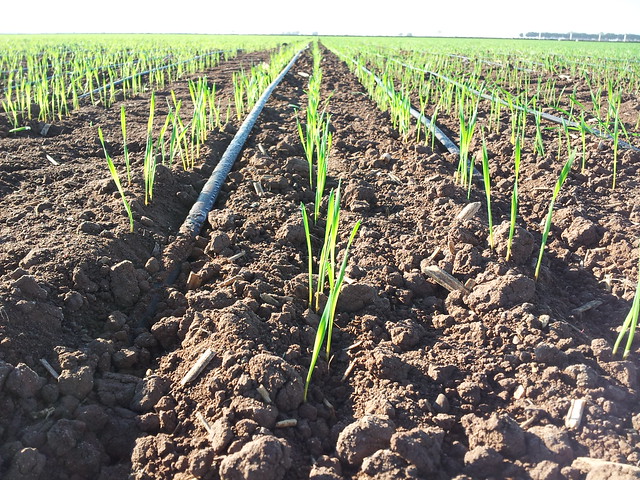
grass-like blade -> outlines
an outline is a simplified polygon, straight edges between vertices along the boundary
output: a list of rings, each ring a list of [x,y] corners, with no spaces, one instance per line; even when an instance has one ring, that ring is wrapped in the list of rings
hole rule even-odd
[[[131,208],[126,198],[125,193],[120,181],[118,173],[111,157],[107,151],[102,130],[99,126],[98,131],[100,141],[102,145],[109,170],[114,181],[121,196],[126,212],[127,212],[130,224],[130,232],[133,233],[134,229],[134,222]]]

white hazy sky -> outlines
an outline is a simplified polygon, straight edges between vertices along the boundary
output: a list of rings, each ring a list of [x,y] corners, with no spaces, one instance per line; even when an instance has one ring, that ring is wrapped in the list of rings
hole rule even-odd
[[[535,31],[599,33],[640,33],[640,0],[528,0],[522,3],[517,0],[461,0],[436,2],[427,0],[394,0],[390,2],[351,2],[344,0],[325,0],[306,2],[298,0],[243,0],[237,1],[193,0],[163,2],[143,0],[111,0],[96,2],[81,0],[32,0],[25,2],[5,0],[0,11],[0,33],[246,33],[265,34],[297,31],[304,34],[396,35],[401,34],[455,36],[517,36],[520,32]]]

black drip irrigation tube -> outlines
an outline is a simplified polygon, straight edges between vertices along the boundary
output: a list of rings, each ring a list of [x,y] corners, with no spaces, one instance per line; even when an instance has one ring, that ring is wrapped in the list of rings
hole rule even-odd
[[[164,255],[165,276],[161,283],[157,284],[152,294],[145,312],[141,316],[140,320],[141,324],[147,324],[155,313],[160,299],[159,288],[172,285],[179,275],[183,261],[188,257],[195,237],[199,234],[205,221],[217,198],[221,188],[243,147],[251,131],[270,96],[307,47],[305,46],[296,53],[272,83],[265,89],[233,138],[203,188],[200,194],[180,228],[179,233],[175,241],[168,246]]]
[[[470,92],[487,100],[500,103],[505,106],[509,106],[508,102],[471,88],[441,74],[417,67],[404,63],[397,59],[390,59],[393,61],[407,68],[425,73],[442,79],[457,86],[465,88]],[[560,117],[531,109],[518,105],[512,105],[518,110],[523,111],[538,116],[552,122],[576,128],[581,128],[580,124]],[[613,140],[613,136],[594,128],[588,128],[591,133],[601,138],[605,138]],[[619,146],[636,151],[640,151],[640,148],[634,146],[622,140],[618,140]]]
[[[218,196],[220,189],[243,147],[250,132],[272,93],[306,48],[306,47],[297,52],[276,78],[265,90],[245,119],[216,166],[180,229],[180,232],[193,238],[198,235],[207,216]]]
[[[450,139],[444,133],[439,127],[426,116],[417,110],[411,105],[410,110],[411,115],[419,121],[433,134],[449,153],[456,155],[460,154],[459,147]],[[348,58],[351,62],[360,67],[364,72],[373,77],[378,85],[392,98],[393,98],[395,92],[389,90],[389,89],[379,77],[365,67],[359,64],[354,59],[346,57],[343,53],[336,52],[340,56],[344,58]]]

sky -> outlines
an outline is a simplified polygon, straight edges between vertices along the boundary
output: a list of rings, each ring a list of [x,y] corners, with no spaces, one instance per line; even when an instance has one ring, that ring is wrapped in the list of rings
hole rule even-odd
[[[459,0],[438,2],[427,0],[394,0],[390,2],[327,0],[304,2],[293,0],[248,0],[219,2],[208,0],[173,1],[161,4],[158,0],[108,0],[104,2],[88,2],[84,0],[31,0],[27,2],[5,1],[0,11],[0,33],[151,33],[272,34],[292,32],[325,35],[382,35],[449,36],[513,37],[531,31],[597,33],[627,33],[640,34],[640,0],[530,0],[521,3],[517,0]]]

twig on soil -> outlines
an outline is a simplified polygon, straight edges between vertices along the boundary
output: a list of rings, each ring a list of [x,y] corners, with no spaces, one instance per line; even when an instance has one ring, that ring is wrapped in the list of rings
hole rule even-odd
[[[269,393],[266,389],[264,385],[260,384],[256,389],[258,393],[261,397],[267,404],[271,404],[272,402]]]
[[[260,197],[264,196],[265,193],[260,181],[253,181],[252,184],[257,195]]]
[[[388,176],[389,176],[391,180],[398,184],[402,184],[402,182],[400,178],[394,174],[390,172],[388,172]]]
[[[531,417],[520,424],[520,428],[523,429],[525,429],[532,425],[537,419],[535,416],[533,417]]]
[[[211,425],[200,411],[195,412],[195,417],[198,419],[205,429],[210,436],[213,436],[215,432],[212,426]]]
[[[565,420],[565,427],[572,429],[578,428],[581,422],[584,411],[584,408],[586,403],[585,399],[572,399],[570,407]]]
[[[333,412],[335,411],[335,409],[333,405],[325,398],[324,400],[323,398],[323,403],[327,408]]]
[[[455,218],[460,221],[465,221],[471,219],[479,210],[481,206],[481,202],[473,202],[468,204],[457,214]]]
[[[48,372],[49,373],[51,374],[54,379],[58,380],[59,376],[59,375],[47,360],[41,357],[40,362]]]
[[[581,306],[576,308],[571,311],[571,315],[575,318],[579,318],[586,312],[594,308],[597,308],[604,303],[600,300],[593,300],[588,302]]]
[[[345,348],[344,351],[350,351],[356,348],[364,343],[364,340],[360,340]]]
[[[572,466],[583,472],[589,472],[601,466],[613,466],[618,467],[626,473],[632,474],[636,474],[640,473],[640,467],[632,465],[586,457],[578,457],[573,461]]]
[[[355,367],[357,362],[357,359],[353,359],[348,366],[343,375],[341,379],[342,382],[344,382],[348,377],[351,373]]]
[[[583,472],[589,472],[597,468],[605,465],[609,465],[613,467],[618,467],[626,473],[632,474],[636,474],[640,473],[640,467],[638,467],[624,463],[612,462],[608,460],[602,460],[598,458],[577,457],[570,466],[574,467]]]
[[[282,306],[281,305],[273,296],[267,293],[260,293],[260,297],[265,303],[278,307]]]
[[[293,418],[291,419],[287,419],[276,422],[275,427],[276,428],[288,428],[297,426],[297,419]]]
[[[228,258],[229,261],[232,262],[240,258],[246,254],[246,253],[244,250]]]
[[[434,251],[427,259],[427,263],[431,263],[439,256],[442,251],[441,247],[439,245]]]
[[[231,277],[221,282],[220,282],[219,286],[224,287],[230,285],[236,281],[238,280],[242,280],[244,278],[240,275],[236,275],[236,276]]]
[[[182,387],[195,380],[211,361],[215,355],[215,354],[211,349],[207,348],[187,373],[182,379],[180,383]]]
[[[51,164],[55,166],[59,166],[61,164],[49,155],[47,154],[45,155],[47,159]]]
[[[429,277],[442,286],[450,291],[460,291],[467,295],[471,291],[465,287],[461,282],[451,275],[437,266],[429,266],[423,268],[422,272]]]

